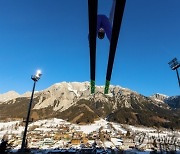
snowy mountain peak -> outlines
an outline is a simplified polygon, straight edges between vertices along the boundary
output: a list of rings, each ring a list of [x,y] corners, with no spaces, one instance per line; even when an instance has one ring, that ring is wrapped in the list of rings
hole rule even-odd
[[[82,95],[85,96],[89,95],[90,93],[89,86],[90,86],[89,82],[60,82],[62,83],[57,83],[42,91],[36,94],[36,96],[40,96],[40,98],[39,102],[35,105],[34,109],[38,109],[43,108],[50,106],[53,106],[53,108],[55,111],[60,110],[62,111],[68,108],[77,101],[77,99],[81,97]]]
[[[156,100],[157,101],[163,102],[163,101],[169,97],[169,96],[163,94],[157,93],[149,97]]]
[[[112,96],[119,98],[120,95],[128,96],[131,95],[137,95],[139,94],[129,89],[120,87],[121,86],[116,86],[110,85],[109,92],[109,94],[108,95],[104,95],[104,86],[96,86],[95,93],[96,94],[91,94],[90,91],[90,82],[86,82],[88,81],[84,82],[63,82],[57,83],[44,90],[37,93],[34,95],[40,97],[39,102],[35,104],[34,109],[40,109],[45,108],[50,106],[54,108],[52,109],[55,111],[63,111],[67,109],[71,106],[73,106],[77,102],[82,99],[86,100],[90,100],[108,102],[108,99],[114,97]],[[126,102],[126,107],[130,107],[129,103]]]
[[[32,118],[37,119],[41,118],[56,117],[76,123],[91,123],[95,120],[101,118],[106,118],[109,120],[121,122],[126,123],[134,123],[138,124],[150,121],[151,125],[153,125],[158,122],[165,122],[169,119],[164,119],[166,112],[170,121],[174,116],[180,117],[177,112],[171,114],[171,106],[175,108],[179,108],[178,100],[173,100],[176,102],[170,105],[164,101],[168,96],[160,94],[156,94],[150,97],[147,97],[137,93],[129,89],[111,85],[109,89],[109,94],[105,95],[104,92],[104,86],[96,86],[95,93],[91,95],[90,88],[90,82],[60,82],[62,83],[57,83],[44,90],[35,93],[34,96],[32,110]],[[21,117],[26,114],[27,107],[30,97],[25,97],[32,93],[27,93],[16,98],[3,103],[3,107],[4,108],[0,107],[0,113],[5,117]],[[174,126],[177,121],[173,121]]]
[[[14,91],[9,91],[9,92],[1,94],[0,95],[0,102],[4,102],[18,97],[21,95]]]

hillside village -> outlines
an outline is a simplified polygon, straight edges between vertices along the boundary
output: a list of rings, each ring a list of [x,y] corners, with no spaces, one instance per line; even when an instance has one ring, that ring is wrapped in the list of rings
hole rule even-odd
[[[180,131],[142,127],[138,127],[127,125],[122,125],[101,119],[92,124],[86,125],[82,125],[72,124],[63,120],[54,118],[47,120],[41,120],[33,122],[29,125],[28,133],[27,138],[27,148],[39,150],[43,150],[47,149],[52,150],[68,150],[75,151],[85,149],[95,149],[101,151],[111,151],[110,154],[113,151],[119,152],[123,150],[149,151],[180,151]],[[11,122],[0,122],[0,139],[8,140],[9,145],[10,145],[14,152],[21,148],[22,137],[24,129],[24,125],[22,121],[15,121]]]

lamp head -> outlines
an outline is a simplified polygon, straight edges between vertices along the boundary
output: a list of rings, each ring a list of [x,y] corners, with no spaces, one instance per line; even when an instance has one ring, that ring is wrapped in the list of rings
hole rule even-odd
[[[41,70],[37,70],[36,74],[36,78],[37,76],[39,79],[42,74]]]
[[[31,76],[31,79],[35,81],[38,81],[40,78],[42,74],[41,70],[37,70],[36,73],[36,75]]]
[[[180,63],[178,62],[177,58],[175,58],[168,63],[170,66],[172,70],[174,70],[180,67]]]

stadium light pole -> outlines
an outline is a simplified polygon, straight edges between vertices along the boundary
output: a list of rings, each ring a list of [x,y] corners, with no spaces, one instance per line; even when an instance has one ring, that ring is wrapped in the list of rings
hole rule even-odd
[[[176,70],[177,78],[178,78],[179,88],[180,86],[180,79],[178,71],[179,66],[180,68],[180,64],[177,59],[178,58],[175,58],[168,63],[170,66],[172,70]]]
[[[29,120],[31,108],[32,105],[34,92],[36,83],[40,78],[42,74],[40,70],[37,70],[36,75],[32,75],[31,78],[34,82],[32,92],[30,101],[27,115],[25,127],[23,138],[21,147],[21,151],[24,151],[26,143],[26,137],[27,131]]]

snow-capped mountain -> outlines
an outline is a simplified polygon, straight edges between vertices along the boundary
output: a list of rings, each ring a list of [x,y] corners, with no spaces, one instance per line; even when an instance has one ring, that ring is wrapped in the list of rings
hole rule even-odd
[[[164,103],[164,99],[169,97],[158,94],[152,97],[147,97],[129,89],[111,85],[109,90],[109,94],[107,95],[104,94],[104,86],[96,86],[96,90],[95,94],[90,94],[90,82],[60,82],[62,83],[57,83],[44,90],[35,93],[32,108],[32,117],[35,119],[54,118],[52,117],[61,118],[67,120],[74,123],[90,123],[97,119],[101,118],[105,118],[111,121],[120,122],[118,123],[138,124],[149,125],[162,123],[162,125],[167,124],[175,117],[179,117],[178,112],[174,111],[173,112],[168,104]],[[30,93],[28,93],[13,99],[4,102],[0,104],[0,119],[7,118],[20,118],[25,117],[27,113],[27,109],[30,99]],[[178,118],[173,120],[173,124],[178,122]]]
[[[32,93],[33,92],[27,91],[29,92],[26,92],[19,97],[30,97]],[[36,93],[35,91],[34,93]]]
[[[155,101],[163,102],[165,102],[163,101],[169,97],[169,96],[162,94],[157,93],[155,94],[149,97],[152,97],[150,98],[157,100]]]
[[[9,92],[2,94],[0,94],[0,102],[3,102],[14,99],[15,98],[20,97],[20,94],[16,93],[18,92],[13,91],[9,91]]]
[[[72,105],[80,98],[84,97],[88,97],[89,94],[90,96],[89,89],[89,83],[87,82],[80,83],[76,82],[69,83],[67,82],[60,82],[62,83],[57,83],[46,89],[42,91],[35,94],[35,96],[39,96],[40,98],[38,103],[36,105],[35,103],[34,109],[40,109],[45,108],[51,106],[53,106],[53,110],[56,111],[60,110],[61,111],[68,109],[68,108]]]

